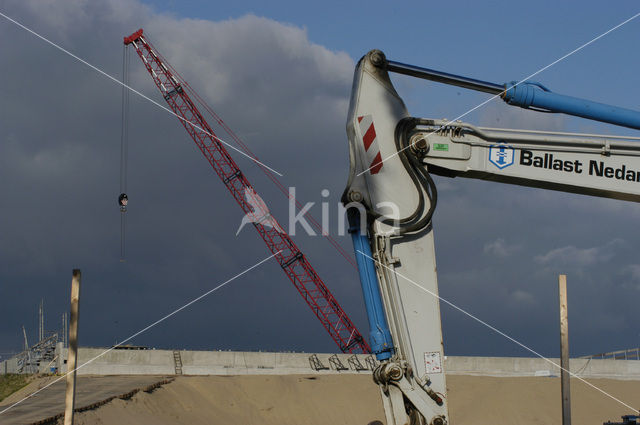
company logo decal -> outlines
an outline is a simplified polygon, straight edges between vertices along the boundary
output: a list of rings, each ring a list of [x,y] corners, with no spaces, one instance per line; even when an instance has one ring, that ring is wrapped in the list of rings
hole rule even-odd
[[[489,152],[489,161],[499,169],[503,169],[513,164],[514,162],[514,149],[506,145],[495,145],[490,147]]]

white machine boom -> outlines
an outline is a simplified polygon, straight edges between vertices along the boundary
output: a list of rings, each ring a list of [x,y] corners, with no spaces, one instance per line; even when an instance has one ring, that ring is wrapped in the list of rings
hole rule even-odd
[[[432,225],[431,220],[437,201],[437,191],[430,174],[467,177],[640,202],[640,138],[482,128],[463,123],[411,117],[389,78],[389,70],[440,81],[480,90],[497,93],[510,103],[516,86],[499,86],[439,73],[436,78],[424,77],[425,70],[388,61],[380,51],[371,51],[356,66],[347,125],[350,153],[350,175],[342,200],[349,210],[350,231],[353,237],[371,332],[370,343],[381,365],[374,371],[374,379],[381,389],[388,425],[422,424],[437,425],[449,424],[444,365],[444,357]],[[634,111],[621,110],[633,119]],[[612,122],[607,118],[587,117]],[[582,114],[562,109],[564,113]],[[634,126],[625,120],[621,125]]]

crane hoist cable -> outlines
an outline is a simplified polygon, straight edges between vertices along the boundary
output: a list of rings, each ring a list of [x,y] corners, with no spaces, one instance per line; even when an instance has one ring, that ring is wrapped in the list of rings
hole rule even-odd
[[[125,259],[126,223],[126,216],[128,200],[127,189],[128,153],[129,102],[129,53],[128,47],[126,44],[123,48],[122,88],[121,134],[120,155],[120,194],[118,197],[118,203],[120,210],[121,223],[120,230],[120,261],[124,263]]]
[[[252,203],[253,197],[248,194],[255,194],[255,190],[200,112],[185,87],[184,82],[171,71],[171,67],[160,56],[140,29],[124,39],[125,45],[132,45],[162,96],[221,181],[245,214],[258,214]],[[371,348],[319,276],[306,257],[287,233],[283,231],[272,216],[268,214],[263,216],[272,218],[269,224],[262,220],[253,221],[253,225],[269,250],[273,253],[279,265],[342,352],[356,352],[371,353]]]

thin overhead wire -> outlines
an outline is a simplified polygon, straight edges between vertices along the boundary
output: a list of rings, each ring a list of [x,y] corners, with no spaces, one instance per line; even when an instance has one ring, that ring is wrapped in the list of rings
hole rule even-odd
[[[120,152],[120,194],[127,194],[128,160],[128,143],[129,121],[129,91],[127,88],[129,84],[129,61],[128,46],[124,45],[123,51],[122,86],[121,139]],[[124,263],[125,259],[126,223],[126,214],[121,210],[120,249],[120,261]]]
[[[129,92],[126,88],[129,79],[128,70],[129,55],[127,46],[125,45],[123,49],[123,61],[122,80],[123,84],[122,89],[122,116],[121,139],[121,153],[120,176],[120,185],[121,193],[126,193],[127,185],[127,158],[128,148],[127,144],[128,140],[128,126],[129,104]]]

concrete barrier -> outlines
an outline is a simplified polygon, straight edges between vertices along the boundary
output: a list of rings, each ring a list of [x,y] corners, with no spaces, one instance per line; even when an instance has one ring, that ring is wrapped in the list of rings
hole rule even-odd
[[[560,376],[560,360],[556,358],[546,360],[541,358],[497,357],[466,357],[448,356],[445,360],[445,370],[447,374],[514,377],[521,376]],[[575,358],[570,360],[570,372],[581,378],[603,378],[633,380],[640,380],[640,361],[634,360],[592,359]]]
[[[180,350],[180,355],[182,374],[189,375],[298,374],[319,373],[371,373],[371,371],[359,371],[348,367],[350,354],[338,354],[337,356],[347,369],[338,371],[333,368],[316,371],[311,368],[309,358],[312,354],[304,353],[244,352],[218,351],[192,351]],[[117,374],[138,375],[173,375],[176,369],[173,350],[112,350],[102,355],[106,349],[90,348],[79,348],[79,375],[113,375]],[[318,354],[318,358],[325,366],[330,367],[329,358],[332,354]],[[366,356],[358,355],[359,361],[364,365]],[[66,372],[66,365],[62,364],[58,367],[61,372]]]
[[[175,369],[172,356],[171,351],[161,350],[111,350],[104,348],[88,348],[80,347],[78,350],[78,375],[171,375],[175,373]],[[67,349],[63,349],[57,366],[60,373],[66,373],[67,369],[66,361],[67,355]]]
[[[345,366],[346,370],[337,370],[328,359],[335,354],[317,354],[318,359],[328,369],[318,370],[312,369],[309,359],[312,353],[237,352],[229,351],[193,351],[179,350],[182,374],[187,375],[217,375],[304,374],[371,373],[371,370],[356,370],[349,362],[350,354],[338,354],[336,358]],[[81,348],[78,354],[80,368],[78,375],[172,375],[176,373],[176,365],[173,350],[110,350],[103,348]],[[478,357],[446,356],[445,361],[445,372],[451,375],[471,375],[505,377],[530,376],[559,376],[559,359],[550,359],[510,357]],[[588,359],[571,359],[570,364],[571,372],[582,378],[604,378],[630,380],[640,380],[640,360]],[[0,373],[16,373],[18,365],[16,359],[10,359],[0,363]],[[61,347],[57,350],[58,360],[56,366],[60,373],[66,372],[66,350]],[[360,364],[367,365],[365,355],[356,355]]]
[[[19,368],[18,359],[15,357],[8,359],[0,363],[0,371],[5,374],[18,373]]]

